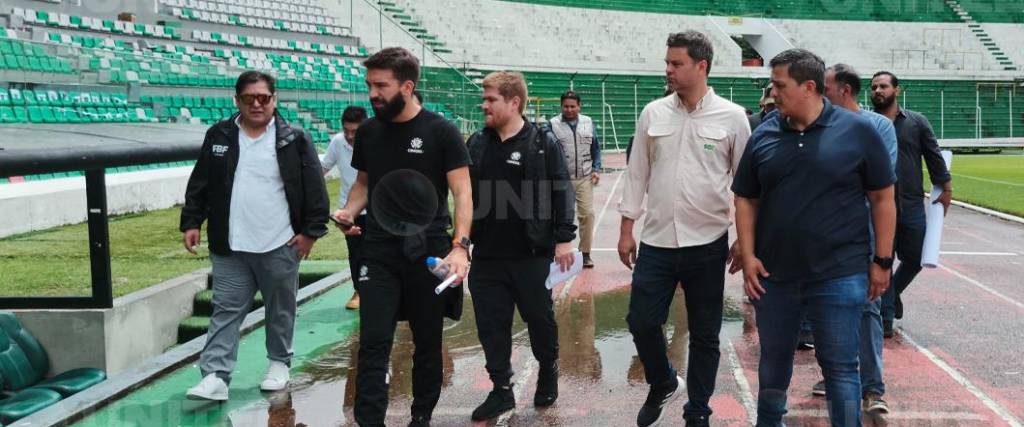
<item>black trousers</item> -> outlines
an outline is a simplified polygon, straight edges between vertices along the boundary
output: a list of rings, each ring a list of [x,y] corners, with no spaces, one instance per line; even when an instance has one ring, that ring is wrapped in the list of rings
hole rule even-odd
[[[346,244],[348,252],[351,279],[354,284],[359,276],[359,270],[362,264],[361,259],[363,255],[362,250],[364,235],[358,235],[356,236],[345,236]],[[355,224],[365,231],[366,225],[366,215],[364,214],[358,216],[355,220]]]
[[[398,247],[384,247],[380,244],[367,242],[364,247],[365,255],[362,259],[366,274],[357,276],[356,283],[361,300],[360,315],[360,345],[358,355],[354,417],[360,427],[383,426],[389,399],[386,378],[398,317],[408,320],[414,343],[412,378],[413,400],[411,410],[412,415],[430,417],[439,399],[442,381],[442,334],[445,311],[445,293],[436,296],[433,289],[440,282],[425,266],[425,260],[409,261]]]
[[[552,366],[558,359],[558,336],[550,290],[545,287],[551,257],[517,259],[475,259],[469,277],[469,287],[472,297],[479,338],[485,354],[487,371],[495,386],[509,385],[512,374],[511,363],[513,309],[518,308],[520,315],[527,325],[533,354],[543,368]]]
[[[633,275],[627,321],[640,359],[644,366],[647,382],[653,386],[664,384],[677,375],[666,354],[667,346],[662,327],[666,323],[675,290],[681,283],[685,296],[686,312],[689,330],[689,351],[686,373],[686,385],[689,401],[684,407],[684,418],[712,415],[709,402],[714,391],[720,356],[719,341],[722,320],[725,268],[729,248],[727,234],[709,244],[679,248],[661,248],[641,244]]]

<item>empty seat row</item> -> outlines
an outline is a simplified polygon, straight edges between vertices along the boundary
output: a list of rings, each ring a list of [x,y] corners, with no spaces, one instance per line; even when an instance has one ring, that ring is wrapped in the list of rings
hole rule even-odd
[[[275,30],[280,31],[338,36],[349,36],[349,29],[330,25],[308,24],[309,20],[302,22],[234,15],[222,13],[195,10],[188,8],[173,7],[164,12],[181,19],[230,25],[234,25]]]
[[[287,50],[335,55],[367,57],[367,52],[365,48],[351,45],[320,43],[289,39],[278,39],[229,33],[214,32],[201,30],[192,30],[192,40],[228,45],[283,50]]]
[[[45,90],[22,90],[15,88],[9,89],[0,89],[0,106],[35,106],[80,107],[127,107],[128,103],[124,94],[114,93]]]
[[[321,7],[288,5],[283,7],[279,4],[265,3],[246,5],[241,5],[226,1],[182,0],[165,0],[160,3],[173,7],[177,7],[221,13],[238,16],[244,16],[260,18],[288,20],[287,21],[313,23],[311,24],[337,26],[336,19],[332,16],[326,15]]]
[[[32,24],[111,33],[118,34],[135,35],[158,38],[171,39],[180,39],[181,35],[171,27],[159,25],[135,23],[123,21],[107,20],[90,17],[47,12],[42,10],[16,8],[12,9],[12,14],[22,17],[27,23]]]

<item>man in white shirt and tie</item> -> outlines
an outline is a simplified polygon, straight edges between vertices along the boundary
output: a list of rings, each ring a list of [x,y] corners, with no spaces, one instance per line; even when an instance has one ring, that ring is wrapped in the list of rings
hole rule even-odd
[[[666,341],[662,331],[676,287],[681,285],[684,291],[690,338],[686,384],[689,400],[684,409],[685,426],[707,426],[712,412],[709,402],[714,390],[719,360],[719,333],[721,329],[725,267],[733,254],[728,245],[731,201],[730,186],[733,173],[745,148],[750,130],[744,108],[716,95],[706,82],[714,54],[710,39],[702,33],[689,31],[669,35],[665,60],[667,83],[674,93],[647,105],[638,120],[620,211],[622,217],[618,250],[621,261],[634,272],[627,320],[651,391],[637,418],[637,426],[644,427],[660,422],[664,407],[678,396],[684,384],[666,357]],[[643,201],[646,194],[647,205],[639,252],[633,234],[634,222],[644,214]]]

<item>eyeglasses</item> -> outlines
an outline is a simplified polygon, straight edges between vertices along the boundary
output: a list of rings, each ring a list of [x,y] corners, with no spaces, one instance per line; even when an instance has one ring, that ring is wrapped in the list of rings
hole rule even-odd
[[[244,94],[236,97],[242,104],[247,105],[253,105],[257,101],[259,101],[260,105],[267,105],[274,96],[273,94]]]

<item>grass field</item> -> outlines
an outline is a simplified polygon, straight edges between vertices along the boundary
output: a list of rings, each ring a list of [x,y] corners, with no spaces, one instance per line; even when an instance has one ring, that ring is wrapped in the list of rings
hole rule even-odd
[[[78,224],[0,239],[0,296],[83,296],[91,293],[87,224]],[[209,267],[205,243],[205,229],[203,238],[204,244],[198,256],[191,255],[181,246],[181,234],[178,229],[180,211],[178,207],[141,214],[120,216],[111,219],[109,226],[111,245],[111,265],[114,296],[121,296],[201,268]],[[315,244],[310,260],[346,259],[347,253],[343,235],[331,226],[331,232]],[[339,180],[328,180],[328,189],[334,208],[337,204]]]
[[[953,177],[954,199],[1019,216],[1024,216],[1024,156],[1019,151],[1001,155],[955,155],[951,170]],[[930,183],[926,185],[925,189],[930,189]]]

